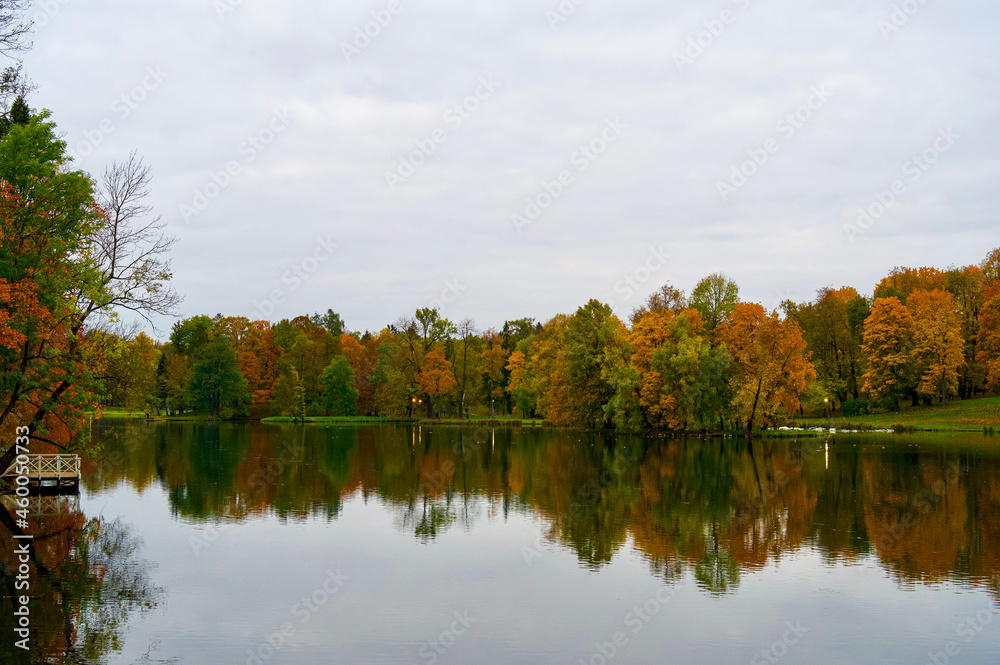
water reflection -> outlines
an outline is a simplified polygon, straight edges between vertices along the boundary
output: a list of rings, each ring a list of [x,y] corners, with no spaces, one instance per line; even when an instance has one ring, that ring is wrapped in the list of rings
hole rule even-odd
[[[0,630],[6,637],[0,644],[0,663],[104,663],[109,656],[121,650],[127,625],[132,618],[155,609],[165,592],[150,582],[150,564],[141,558],[142,543],[130,525],[118,520],[89,519],[80,511],[78,497],[32,497],[28,515],[31,536],[30,573],[30,652],[14,646],[14,597],[26,593],[15,588],[19,563],[15,550],[23,541],[15,541],[14,535],[23,533],[12,517],[14,508],[5,496],[0,511],[0,578],[3,590],[0,594]]]
[[[738,588],[742,575],[808,546],[832,562],[856,562],[873,555],[902,584],[951,580],[996,590],[1000,552],[1000,458],[974,437],[942,443],[927,438],[840,436],[827,448],[823,439],[761,441],[668,439],[529,430],[522,431],[400,427],[326,428],[130,423],[124,426],[102,460],[84,471],[86,489],[96,493],[125,482],[141,490],[155,483],[164,486],[175,517],[190,521],[251,520],[273,515],[283,520],[336,519],[346,500],[378,498],[394,516],[396,526],[428,544],[453,528],[469,528],[479,519],[502,519],[512,511],[537,517],[544,523],[548,544],[572,549],[581,564],[597,571],[627,546],[641,553],[656,576],[668,577],[678,570],[689,570],[706,593],[727,594]]]

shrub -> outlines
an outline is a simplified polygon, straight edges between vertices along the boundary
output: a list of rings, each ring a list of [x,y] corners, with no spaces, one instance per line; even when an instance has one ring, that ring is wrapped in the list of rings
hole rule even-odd
[[[868,400],[858,399],[853,400],[849,400],[842,403],[842,415],[845,417],[852,417],[870,414],[870,404]]]

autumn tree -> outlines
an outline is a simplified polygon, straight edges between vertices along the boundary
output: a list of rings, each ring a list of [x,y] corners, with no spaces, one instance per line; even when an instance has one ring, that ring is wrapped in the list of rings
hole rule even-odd
[[[603,407],[604,420],[619,430],[628,432],[641,430],[645,424],[639,400],[640,374],[632,362],[633,352],[632,340],[633,334],[615,317],[603,326],[603,355],[600,361],[602,381],[608,385],[611,391],[610,397]]]
[[[400,318],[393,327],[397,332],[400,344],[400,359],[406,364],[406,370],[399,375],[409,377],[413,382],[413,388],[420,389],[420,376],[425,356],[434,344],[448,340],[456,331],[455,326],[449,321],[441,316],[437,308],[419,308],[413,318],[405,317]],[[433,406],[429,394],[422,392],[422,400],[426,408],[426,418],[433,418]]]
[[[181,414],[189,405],[186,387],[191,375],[191,364],[188,357],[176,351],[172,344],[168,343],[162,347],[161,354],[157,369],[157,396],[162,407],[168,415]]]
[[[535,396],[531,388],[528,367],[528,358],[524,350],[517,349],[508,359],[506,368],[510,375],[507,391],[511,396],[512,402],[518,413],[522,418],[527,418],[533,415],[535,410]]]
[[[692,292],[690,300],[690,307],[699,311],[705,324],[705,329],[710,332],[714,330],[724,321],[739,303],[739,288],[735,281],[718,272],[701,279]]]
[[[420,394],[419,374],[424,354],[415,334],[415,326],[409,326],[406,332],[395,332],[390,329],[382,330],[377,340],[376,360],[372,376],[372,384],[375,389],[375,403],[379,414],[393,417],[412,416],[417,394]]]
[[[959,370],[965,363],[960,323],[951,294],[942,290],[921,290],[914,290],[907,301],[913,317],[914,347],[912,352],[918,380],[918,392],[928,396],[937,395],[941,397],[942,408],[946,408],[947,395],[957,394]]]
[[[143,332],[131,340],[122,340],[115,357],[108,362],[108,374],[105,380],[107,392],[115,403],[130,411],[158,411],[157,388],[157,368],[161,354],[155,342]]]
[[[570,424],[572,418],[569,394],[569,384],[563,339],[569,322],[568,315],[560,314],[545,323],[533,339],[527,352],[527,358],[523,373],[523,387],[534,400],[536,412],[555,426],[565,426]]]
[[[931,267],[910,268],[906,267],[896,267],[876,285],[875,298],[892,297],[897,297],[902,304],[906,304],[911,293],[916,290],[921,289],[925,290],[944,289],[947,283],[947,275],[941,270]]]
[[[295,368],[304,393],[307,410],[311,415],[319,415],[322,411],[322,387],[320,375],[335,357],[342,355],[339,335],[335,335],[325,328],[316,324],[308,316],[300,316],[289,320],[282,320],[272,327],[275,343],[281,352],[282,361]]]
[[[863,391],[878,403],[888,408],[895,409],[901,399],[914,388],[912,356],[913,346],[913,319],[909,310],[895,297],[877,298],[872,307],[871,313],[865,323],[862,349],[867,358],[867,369],[863,376]]]
[[[1000,281],[996,281],[984,292],[984,303],[980,318],[981,326],[978,335],[978,345],[977,360],[985,367],[987,383],[992,390],[1000,390]]]
[[[354,336],[343,334],[341,338],[341,348],[352,369],[352,385],[358,393],[357,399],[359,412],[363,415],[370,415],[376,411],[375,390],[373,379],[378,358],[378,342],[377,338],[372,337],[363,344]]]
[[[860,396],[863,360],[861,349],[864,322],[869,312],[868,302],[851,287],[844,287],[840,289],[822,288],[813,302],[798,306],[789,314],[801,328],[817,372],[818,378],[835,399],[843,402]]]
[[[443,350],[439,347],[433,347],[425,357],[424,362],[420,375],[420,383],[421,389],[425,395],[437,398],[437,417],[440,418],[441,412],[441,396],[455,388],[457,384],[454,377],[451,363],[446,360]]]
[[[667,283],[649,295],[645,304],[633,310],[630,319],[633,324],[644,315],[650,312],[665,310],[678,314],[688,307],[688,301],[683,291]]]
[[[760,304],[738,304],[728,319],[720,326],[718,338],[726,347],[732,358],[734,372],[731,381],[733,392],[733,408],[748,435],[752,435],[757,422],[771,425],[793,415],[800,408],[800,397],[810,382],[816,379],[815,369],[809,360],[805,342],[798,324],[791,320],[782,320],[776,312],[767,313]]]
[[[989,252],[979,265],[988,286],[1000,281],[1000,246]]]
[[[695,424],[705,428],[715,425],[731,396],[728,388],[729,368],[732,360],[724,344],[713,348],[709,339],[702,334],[702,320],[697,310],[687,310],[670,320],[668,327],[669,333],[665,342],[652,351],[650,370],[662,379],[661,392],[661,424],[669,429],[688,430]]]
[[[269,405],[272,413],[282,417],[290,417],[298,421],[304,421],[307,415],[306,398],[305,391],[297,367],[291,362],[281,362],[278,377],[271,392],[271,400]]]
[[[458,337],[454,366],[459,392],[457,406],[459,419],[465,415],[465,406],[470,374],[469,352],[472,341],[476,336],[475,322],[470,318],[466,318],[459,323],[456,330]]]
[[[527,349],[531,340],[541,327],[532,317],[524,317],[523,318],[505,321],[500,333],[503,340],[503,346],[507,353],[508,360],[515,351]],[[504,396],[508,411],[513,411],[515,404],[515,394],[507,390],[511,380],[510,369],[505,365],[504,370],[504,383],[505,389]],[[529,413],[533,412],[533,403],[529,411]]]
[[[240,372],[247,381],[250,398],[249,413],[250,417],[262,417],[270,414],[267,405],[271,397],[270,393],[278,376],[278,362],[283,352],[276,344],[270,323],[266,321],[251,321],[245,317],[222,317],[213,321],[214,334],[225,335],[232,343]]]
[[[977,360],[978,335],[980,327],[979,318],[984,302],[984,291],[988,283],[981,268],[977,266],[967,266],[963,268],[953,268],[947,271],[947,290],[954,298],[955,309],[960,322],[963,347],[964,362],[959,375],[959,396],[964,399],[970,399],[978,390],[982,390],[985,384],[985,370]]]
[[[98,192],[87,174],[71,169],[65,143],[58,138],[47,112],[15,116],[0,141],[0,281],[10,300],[0,303],[0,325],[11,333],[0,339],[0,433],[15,425],[28,425],[34,438],[61,447],[90,444],[84,428],[88,412],[98,409],[97,399],[107,356],[114,350],[101,345],[114,339],[111,335],[117,312],[130,311],[141,317],[171,313],[178,300],[165,283],[170,279],[169,265],[162,256],[172,242],[160,233],[161,223],[146,216],[149,210],[142,200],[148,193],[148,173],[137,159],[110,167]],[[16,453],[12,446],[0,459],[0,467],[6,468]]]
[[[507,363],[508,353],[504,347],[502,338],[495,330],[491,329],[484,332],[482,336],[483,344],[483,350],[481,354],[481,366],[485,401],[490,405],[490,418],[494,417],[494,400],[503,396],[504,388],[504,369]]]

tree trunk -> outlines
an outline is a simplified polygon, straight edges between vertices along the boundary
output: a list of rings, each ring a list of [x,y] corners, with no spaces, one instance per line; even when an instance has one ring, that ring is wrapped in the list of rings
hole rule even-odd
[[[763,381],[763,377],[762,376],[758,383],[758,387],[756,392],[753,406],[747,424],[746,433],[748,437],[753,437],[753,424],[755,416]]]

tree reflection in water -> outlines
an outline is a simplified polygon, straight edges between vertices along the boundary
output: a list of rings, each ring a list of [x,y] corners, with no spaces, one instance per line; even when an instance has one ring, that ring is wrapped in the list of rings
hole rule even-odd
[[[143,424],[128,424],[145,432],[119,438],[141,441],[119,464],[105,465],[85,479],[88,489],[99,490],[125,482],[141,488],[158,482],[168,493],[174,512],[192,520],[253,519],[274,515],[287,520],[336,520],[344,504],[356,498],[381,501],[399,527],[428,545],[454,526],[469,530],[481,519],[503,519],[512,512],[538,519],[549,543],[573,551],[583,566],[599,571],[626,547],[645,559],[654,574],[680,564],[709,594],[733,593],[745,573],[755,571],[806,548],[832,564],[872,559],[902,583],[957,581],[997,591],[1000,571],[1000,455],[968,435],[969,441],[916,436],[839,435],[833,440],[670,439],[531,429],[520,431],[408,426],[340,427],[273,427],[254,425]]]
[[[0,663],[94,664],[106,662],[109,656],[121,652],[128,621],[157,607],[164,595],[164,590],[150,582],[151,563],[141,558],[142,541],[130,525],[120,520],[87,519],[74,503],[75,498],[59,497],[52,509],[30,516],[33,550],[31,554],[31,649],[27,652],[15,647],[9,639],[0,643]],[[3,591],[0,601],[0,631],[7,635],[14,634],[12,621],[16,596],[25,593],[15,589],[18,562],[14,554],[14,533],[20,533],[7,507],[0,508],[0,575]],[[152,662],[152,646],[145,662]]]

